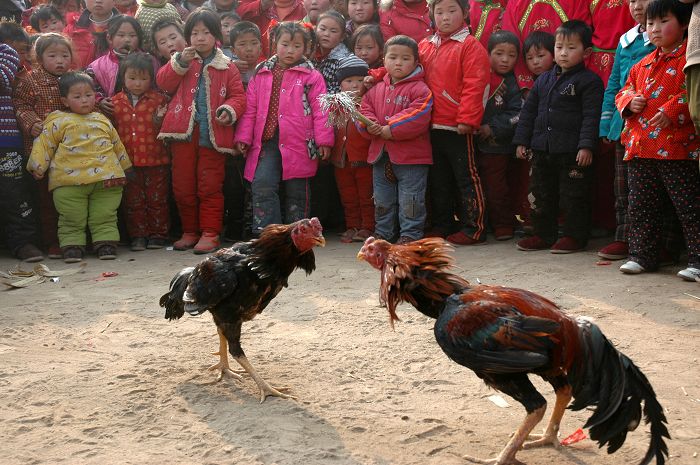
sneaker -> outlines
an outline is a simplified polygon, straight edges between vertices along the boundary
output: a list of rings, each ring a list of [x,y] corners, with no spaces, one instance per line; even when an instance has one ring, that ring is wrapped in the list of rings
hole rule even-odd
[[[352,238],[353,242],[360,242],[364,243],[367,238],[371,236],[372,236],[372,231],[367,229],[360,229]]]
[[[625,258],[629,255],[629,251],[628,244],[622,241],[614,241],[598,251],[597,255],[602,258],[610,260],[620,260]]]
[[[63,258],[63,252],[59,245],[57,244],[53,244],[49,246],[48,251],[48,258],[51,259],[59,259]]]
[[[516,249],[523,251],[536,251],[548,249],[553,245],[551,243],[546,241],[538,236],[532,236],[521,240],[516,243]]]
[[[144,251],[146,248],[147,243],[146,238],[142,237],[137,237],[139,238],[134,238],[131,242],[131,251]]]
[[[16,256],[18,259],[28,263],[33,263],[38,262],[43,260],[44,258],[42,251],[32,244],[28,243],[16,250]]]
[[[185,250],[192,249],[198,242],[200,238],[199,234],[195,233],[189,233],[185,232],[180,239],[173,244],[173,248],[176,250]]]
[[[442,231],[438,229],[432,229],[427,231],[426,231],[424,235],[425,238],[436,238],[434,237],[441,238],[446,238],[446,234]]]
[[[216,251],[220,246],[219,235],[214,233],[204,232],[197,243],[194,247],[193,252],[196,254],[207,254]]]
[[[161,249],[165,247],[167,242],[164,238],[155,237],[153,238],[149,238],[147,244],[147,249]]]
[[[677,276],[681,278],[686,281],[691,281],[689,282],[696,281],[700,276],[700,269],[693,267],[688,267],[682,270],[677,273]]]
[[[103,260],[112,260],[116,258],[117,254],[115,246],[110,244],[102,244],[97,248],[96,252],[98,259]]]
[[[409,244],[415,240],[407,236],[402,236],[397,240],[396,245],[404,245]]]
[[[349,243],[353,242],[353,237],[357,234],[358,230],[357,228],[350,228],[340,235],[340,241],[343,243]]]
[[[82,261],[83,255],[83,251],[80,247],[76,246],[68,246],[63,249],[63,259],[65,263],[76,263]]]
[[[638,274],[643,273],[647,270],[638,263],[630,260],[625,263],[619,268],[622,273],[627,274]]]
[[[447,236],[447,241],[453,244],[458,245],[470,246],[471,245],[482,245],[486,243],[484,239],[475,239],[469,236],[463,232],[460,231]]]
[[[514,231],[512,227],[497,227],[494,231],[494,236],[497,241],[503,241],[512,239],[514,235]]]
[[[575,239],[569,236],[565,236],[561,238],[551,247],[550,252],[554,254],[565,254],[574,253],[583,250],[584,247]]]

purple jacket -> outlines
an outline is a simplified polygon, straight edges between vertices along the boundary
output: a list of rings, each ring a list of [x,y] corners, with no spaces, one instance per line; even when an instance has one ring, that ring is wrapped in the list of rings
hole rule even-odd
[[[282,157],[283,180],[313,177],[318,169],[318,160],[309,158],[307,140],[314,140],[317,146],[334,146],[334,129],[326,125],[327,115],[321,111],[317,97],[327,91],[323,77],[308,60],[285,71],[282,81],[279,102],[278,126],[279,130],[279,147]],[[262,145],[262,136],[268,112],[273,80],[272,69],[276,61],[276,55],[261,64],[248,85],[246,111],[239,121],[236,129],[234,141],[248,144],[244,177],[249,181],[253,180]]]

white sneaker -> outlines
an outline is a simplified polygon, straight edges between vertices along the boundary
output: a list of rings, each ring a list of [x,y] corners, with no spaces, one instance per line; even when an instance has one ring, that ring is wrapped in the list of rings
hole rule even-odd
[[[638,263],[631,260],[625,263],[619,268],[622,273],[629,274],[638,274],[642,273],[646,271],[644,267],[643,267]]]
[[[700,276],[700,269],[692,267],[687,268],[682,270],[677,273],[677,276],[681,278],[686,281],[696,281]]]

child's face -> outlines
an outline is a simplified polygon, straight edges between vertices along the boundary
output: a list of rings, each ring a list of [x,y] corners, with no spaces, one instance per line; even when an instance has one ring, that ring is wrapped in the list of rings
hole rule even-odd
[[[195,49],[201,57],[208,57],[212,52],[216,43],[216,39],[202,22],[195,24],[192,30],[190,38],[190,43]]]
[[[532,46],[527,52],[525,56],[526,65],[528,69],[533,75],[538,76],[549,70],[553,67],[554,59],[553,55],[546,48],[539,48]]]
[[[108,18],[111,14],[111,12],[114,7],[114,0],[85,0],[86,8],[92,14],[94,18],[100,20]]]
[[[490,59],[491,70],[496,73],[502,75],[509,73],[513,70],[518,56],[517,50],[514,44],[508,43],[499,43],[493,48],[489,55]]]
[[[577,34],[572,34],[567,37],[559,33],[555,38],[555,62],[561,67],[563,71],[568,71],[583,62],[586,57],[590,54],[591,48],[585,48],[580,38]]]
[[[56,17],[52,17],[47,20],[39,20],[39,33],[46,33],[53,32],[60,33],[64,30],[65,25],[61,19]]]
[[[357,25],[370,22],[375,12],[375,8],[373,0],[349,0],[347,8],[348,12],[348,17]]]
[[[363,35],[356,41],[354,51],[355,55],[364,61],[370,66],[378,61],[380,57],[380,48],[372,36],[368,35]]]
[[[61,97],[62,103],[74,113],[83,115],[91,113],[93,111],[95,104],[95,92],[91,86],[86,83],[77,83],[70,87],[66,97]]]
[[[312,24],[316,24],[319,16],[324,12],[330,9],[330,0],[303,0],[303,4],[309,20]]]
[[[151,76],[148,71],[131,68],[127,68],[124,75],[124,86],[133,96],[140,96],[142,95],[151,88]]]
[[[171,25],[157,31],[154,35],[155,42],[159,53],[163,58],[168,59],[177,52],[182,52],[186,46],[186,42],[184,37],[176,27]]]
[[[415,70],[417,63],[413,51],[410,47],[402,45],[391,45],[386,50],[384,58],[384,65],[387,71],[393,80],[397,81],[404,78]]]
[[[363,83],[365,77],[361,76],[351,76],[344,79],[340,82],[340,89],[345,92],[349,91],[354,93],[353,95],[355,99],[359,99],[365,93],[366,89]]]
[[[667,14],[663,17],[659,18],[647,18],[646,25],[646,30],[649,36],[651,43],[660,48],[666,52],[670,51],[683,41],[685,32],[688,26],[680,24],[675,16],[671,14]]]
[[[132,24],[124,21],[117,30],[113,37],[108,35],[107,38],[110,45],[115,52],[126,54],[132,51],[137,50],[140,46],[137,33]]]
[[[456,0],[442,0],[434,6],[433,15],[436,27],[439,32],[447,34],[455,32],[461,29],[465,20],[465,13],[459,4]]]
[[[39,59],[41,66],[49,73],[56,76],[61,76],[70,68],[72,61],[72,55],[70,49],[63,44],[52,44],[47,47]]]
[[[262,43],[254,33],[243,33],[237,37],[233,46],[233,52],[238,58],[250,64],[255,64],[262,53]]]
[[[630,13],[636,23],[641,25],[645,25],[645,21],[646,9],[648,4],[650,0],[628,0],[628,5]]]
[[[221,26],[223,38],[223,45],[230,46],[230,34],[231,28],[238,22],[233,18],[228,17],[221,20]]]
[[[27,66],[30,62],[30,56],[31,46],[28,42],[10,40],[6,40],[6,44],[12,48],[18,53],[20,60],[20,64],[23,66]]]
[[[305,50],[305,46],[303,37],[301,33],[296,33],[292,38],[289,33],[283,32],[280,36],[276,44],[276,53],[278,57],[278,62],[281,66],[286,68],[301,60]]]
[[[342,41],[344,34],[344,27],[341,27],[338,22],[331,18],[324,18],[317,24],[316,31],[319,46],[322,50],[327,52],[333,49]]]

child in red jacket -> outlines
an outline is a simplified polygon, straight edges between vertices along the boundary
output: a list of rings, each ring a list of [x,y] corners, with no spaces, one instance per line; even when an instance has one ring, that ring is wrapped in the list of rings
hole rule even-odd
[[[109,22],[115,15],[119,15],[119,11],[114,6],[114,0],[85,0],[86,9],[81,12],[76,12],[66,15],[66,26],[63,32],[71,39],[76,60],[77,68],[84,69],[97,58],[107,53],[108,49],[106,38],[106,33]]]

